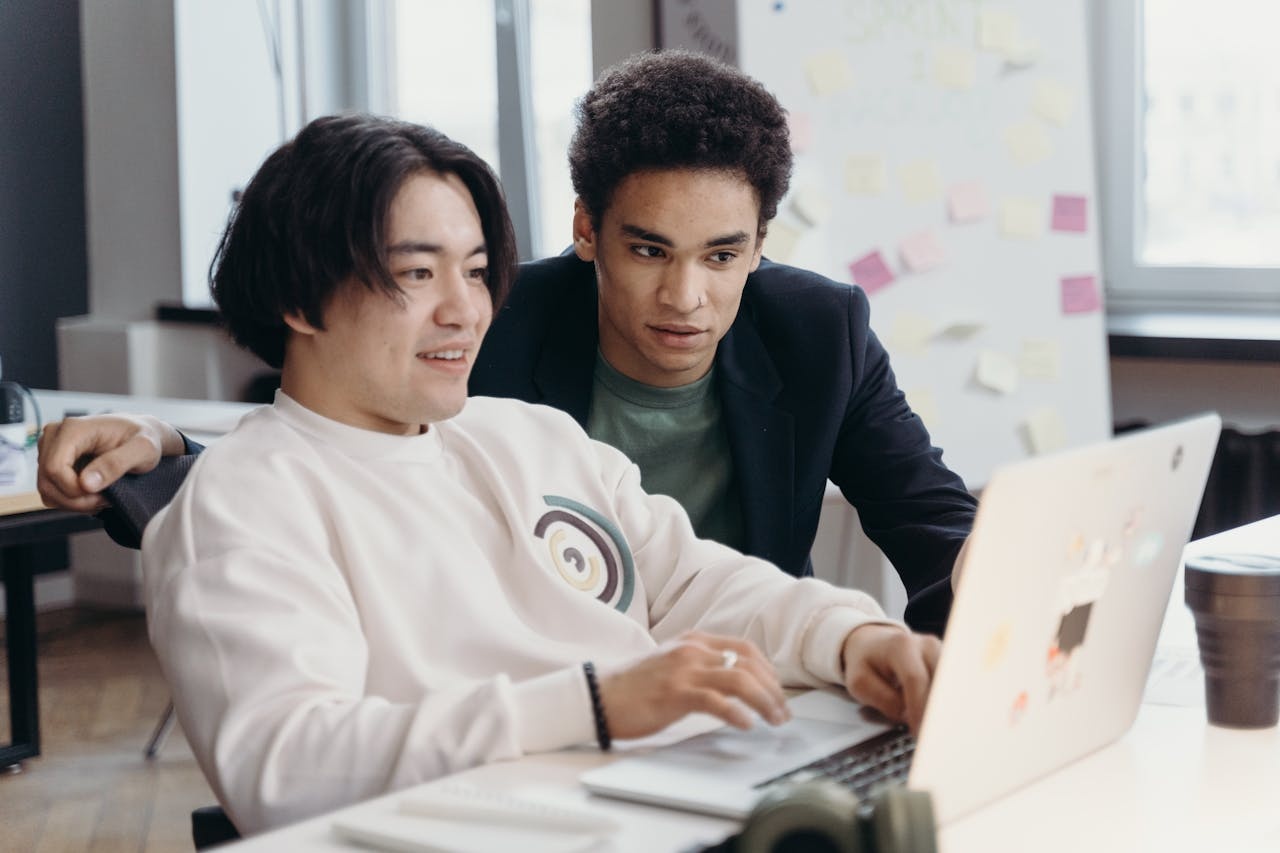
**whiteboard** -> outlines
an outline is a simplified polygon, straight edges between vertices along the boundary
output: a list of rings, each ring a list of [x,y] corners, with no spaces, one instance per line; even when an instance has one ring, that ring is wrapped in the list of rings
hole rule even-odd
[[[1026,456],[1106,438],[1112,433],[1087,67],[1084,0],[858,0],[767,2],[739,0],[714,44],[773,92],[790,112],[796,160],[791,187],[765,242],[766,256],[865,287],[872,304],[872,326],[890,352],[897,380],[952,466],[972,488],[983,485],[996,465]],[[707,44],[709,12],[695,19],[686,0],[666,4],[664,43]],[[673,32],[672,25],[684,25],[692,37]]]

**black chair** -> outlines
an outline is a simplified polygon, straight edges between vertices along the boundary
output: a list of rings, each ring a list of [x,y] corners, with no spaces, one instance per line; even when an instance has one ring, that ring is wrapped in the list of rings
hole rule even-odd
[[[117,515],[117,520],[134,541],[140,543],[146,525],[156,513],[169,503],[178,490],[197,457],[192,455],[163,458],[157,467],[150,472],[138,475],[128,474],[105,489],[103,495]],[[201,850],[241,838],[239,833],[220,806],[207,806],[192,811],[192,837],[196,849]],[[173,705],[170,701],[146,748],[147,760],[153,759],[173,723]]]

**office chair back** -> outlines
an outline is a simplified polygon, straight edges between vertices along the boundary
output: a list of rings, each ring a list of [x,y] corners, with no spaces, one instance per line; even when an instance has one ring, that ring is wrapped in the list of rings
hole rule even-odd
[[[138,543],[150,519],[173,499],[196,459],[196,454],[163,458],[154,470],[143,474],[128,474],[106,488],[103,493],[120,520]],[[198,851],[212,846],[240,839],[240,834],[220,806],[206,806],[194,810],[191,815],[193,844]],[[171,719],[172,707],[171,703],[148,747],[148,757],[154,755],[158,748],[158,739],[161,731],[167,731],[167,721]]]

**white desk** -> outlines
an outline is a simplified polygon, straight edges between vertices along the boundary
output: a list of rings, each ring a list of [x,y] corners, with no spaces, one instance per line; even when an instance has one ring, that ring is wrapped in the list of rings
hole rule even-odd
[[[1132,729],[1117,742],[1006,798],[942,829],[939,840],[942,853],[1053,851],[1280,851],[1280,728],[1246,731],[1208,726],[1203,706],[1182,707],[1144,704]],[[479,768],[454,776],[494,790],[526,793],[556,802],[589,806],[616,817],[624,829],[597,849],[613,851],[681,851],[720,840],[737,828],[729,821],[591,797],[577,785],[580,773],[612,759],[593,750],[547,754]],[[331,814],[244,841],[235,851],[336,851],[357,849],[340,843],[333,834]],[[1187,554],[1221,550],[1280,550],[1280,516],[1188,545]],[[1179,574],[1161,638],[1161,649],[1175,652],[1195,647],[1193,624],[1183,602],[1183,585]],[[387,795],[334,813],[365,816],[391,815],[403,793]]]
[[[171,424],[196,441],[207,443],[232,429],[244,414],[256,407],[252,404],[231,402],[140,397],[124,395],[44,390],[34,390],[44,424],[63,419],[67,413],[96,414],[111,412],[151,415]],[[36,491],[36,454],[33,448],[28,451],[22,478],[12,484],[0,487],[0,515],[33,511],[45,508]],[[28,411],[27,422],[34,422],[34,416]],[[29,406],[30,400],[23,400]]]

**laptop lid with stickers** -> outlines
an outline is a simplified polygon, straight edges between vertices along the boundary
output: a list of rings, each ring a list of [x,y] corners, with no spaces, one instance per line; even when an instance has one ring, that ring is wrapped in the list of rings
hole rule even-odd
[[[908,787],[931,791],[938,820],[952,820],[1118,738],[1136,716],[1174,576],[1193,525],[1221,425],[1217,415],[1206,415],[1082,448],[1011,464],[996,471],[982,494],[920,736],[910,760]],[[791,700],[793,720],[777,728],[760,725],[746,733],[725,726],[668,746],[639,752],[583,774],[582,784],[597,794],[737,818],[744,817],[771,785],[844,760],[843,756],[890,736],[890,725],[833,691],[815,691]]]
[[[1220,418],[1211,414],[1123,436],[1103,443],[1010,465],[997,471],[983,491],[909,778],[910,787],[933,791],[937,812],[944,819],[964,813],[1118,738],[1130,727],[1137,713],[1182,550],[1191,533],[1219,435]]]

